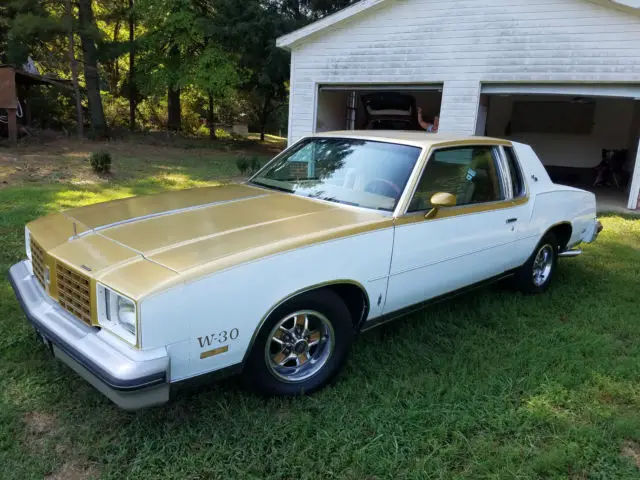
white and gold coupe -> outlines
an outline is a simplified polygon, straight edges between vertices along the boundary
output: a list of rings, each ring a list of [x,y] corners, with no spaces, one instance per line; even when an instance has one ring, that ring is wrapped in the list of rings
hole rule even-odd
[[[287,396],[313,392],[328,384],[342,369],[356,334],[424,304],[488,281],[510,276],[521,291],[542,293],[552,281],[559,257],[579,255],[578,243],[594,241],[600,230],[593,193],[553,183],[531,147],[499,139],[434,135],[417,132],[330,132],[302,139],[281,153],[244,184],[186,190],[108,202],[65,211],[32,221],[25,227],[27,259],[10,268],[10,280],[28,318],[52,353],[122,408],[133,409],[167,402],[172,384],[210,373],[228,374],[241,372],[249,384],[263,394]]]

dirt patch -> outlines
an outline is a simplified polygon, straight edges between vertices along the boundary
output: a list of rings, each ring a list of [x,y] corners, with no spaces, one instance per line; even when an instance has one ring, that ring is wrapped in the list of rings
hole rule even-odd
[[[25,437],[24,441],[27,449],[36,452],[40,451],[45,448],[48,441],[55,433],[57,428],[57,424],[55,416],[48,413],[33,411],[25,414],[23,420],[25,427]]]
[[[573,471],[572,467],[569,467],[568,476],[569,480],[586,480],[588,479],[588,475],[585,471],[575,472]]]
[[[53,431],[56,423],[56,419],[54,415],[47,413],[39,412],[33,411],[35,412],[29,412],[23,416],[23,420],[27,428],[27,433],[31,436],[40,437],[48,434]]]
[[[64,463],[60,469],[50,474],[44,476],[44,480],[83,480],[96,479],[99,477],[99,473],[97,469],[94,465],[80,462],[75,460],[71,460]]]
[[[635,464],[638,469],[640,469],[640,444],[632,441],[626,441],[623,445],[621,451],[621,455],[625,457],[630,458]]]
[[[27,448],[32,451],[40,453],[44,448],[51,448],[51,443],[58,431],[58,426],[56,417],[52,414],[41,412],[33,411],[25,414],[23,418],[26,436],[25,441]],[[97,467],[93,464],[74,457],[71,449],[66,442],[55,441],[55,453],[66,460],[59,469],[44,476],[45,480],[85,480],[99,478],[99,473]]]
[[[94,184],[98,179],[92,171],[86,159],[91,152],[88,146],[78,143],[64,142],[60,141],[46,146],[28,146],[6,151],[0,150],[0,188],[27,183],[50,183],[65,182],[74,179],[89,180]]]
[[[27,144],[11,149],[0,149],[0,188],[25,184],[49,183],[100,184],[110,180],[128,178],[142,173],[146,175],[179,169],[185,156],[201,159],[203,163],[221,157],[227,158],[239,155],[258,155],[271,157],[281,151],[285,146],[284,142],[230,141],[209,142],[200,140],[176,139],[162,139],[156,142],[144,137],[130,139],[96,142],[71,139],[59,139],[43,144]],[[113,177],[100,177],[93,172],[87,159],[94,151],[105,150],[114,155]]]

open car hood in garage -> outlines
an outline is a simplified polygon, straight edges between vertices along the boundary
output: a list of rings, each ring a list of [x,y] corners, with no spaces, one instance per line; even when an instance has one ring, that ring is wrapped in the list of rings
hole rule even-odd
[[[415,99],[409,95],[391,92],[380,92],[376,93],[368,94],[362,96],[362,100],[366,108],[369,115],[384,116],[412,116],[415,111]]]

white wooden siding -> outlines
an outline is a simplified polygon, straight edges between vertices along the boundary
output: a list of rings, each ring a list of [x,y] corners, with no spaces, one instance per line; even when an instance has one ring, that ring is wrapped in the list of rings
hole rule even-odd
[[[317,85],[331,83],[444,83],[441,116],[441,131],[472,134],[475,129],[481,82],[640,82],[640,16],[581,0],[445,0],[396,0],[338,25],[331,30],[318,33],[293,48],[292,92],[289,136],[290,142],[313,132]]]

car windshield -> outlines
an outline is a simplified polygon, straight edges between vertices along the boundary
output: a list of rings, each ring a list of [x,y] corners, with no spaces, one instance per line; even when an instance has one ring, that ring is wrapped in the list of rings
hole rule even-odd
[[[393,211],[397,204],[421,152],[418,147],[366,140],[338,138],[312,138],[301,142],[289,151],[278,157],[251,179],[250,183],[258,186],[275,189],[307,197],[378,210]]]

